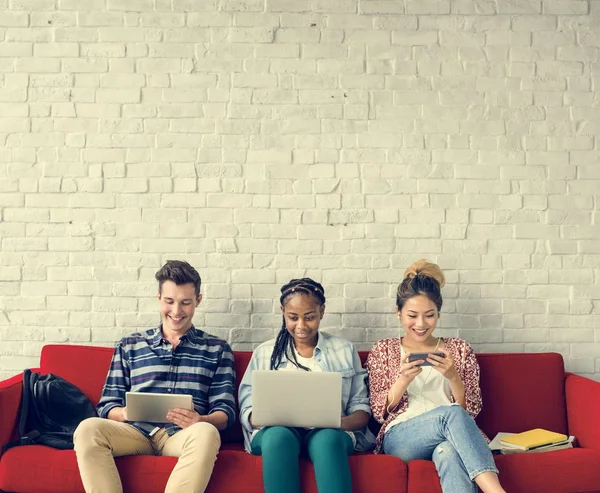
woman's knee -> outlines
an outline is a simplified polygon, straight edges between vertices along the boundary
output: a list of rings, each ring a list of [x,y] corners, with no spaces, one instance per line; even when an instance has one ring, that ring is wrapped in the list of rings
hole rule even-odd
[[[317,443],[323,445],[331,444],[336,445],[340,445],[344,443],[346,433],[344,431],[337,429],[331,429],[327,428],[314,431],[310,439],[311,443]]]
[[[353,449],[352,440],[344,431],[337,429],[322,429],[313,432],[311,436],[309,437],[307,445],[310,453],[317,450],[324,451],[329,451],[332,453],[340,453],[351,454]]]
[[[436,463],[448,462],[460,460],[458,453],[449,441],[444,441],[437,446],[433,451],[432,460]]]
[[[260,444],[257,448],[257,451],[260,455],[271,454],[279,455],[283,453],[289,454],[290,453],[297,456],[300,454],[300,442],[297,434],[292,430],[283,426],[272,426],[260,431],[262,435],[260,438]]]
[[[295,432],[289,428],[280,426],[274,426],[266,429],[262,432],[263,434],[261,441],[263,450],[268,447],[277,449],[283,447],[293,447],[294,445],[298,445],[298,438]]]

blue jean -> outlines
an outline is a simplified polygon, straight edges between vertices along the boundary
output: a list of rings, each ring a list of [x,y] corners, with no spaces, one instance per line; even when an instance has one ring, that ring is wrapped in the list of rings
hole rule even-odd
[[[383,441],[384,452],[400,458],[406,462],[417,459],[433,461],[439,474],[443,493],[477,493],[478,489],[473,480],[479,475],[485,472],[498,472],[488,446],[472,417],[460,405],[442,406],[398,424],[385,433]]]

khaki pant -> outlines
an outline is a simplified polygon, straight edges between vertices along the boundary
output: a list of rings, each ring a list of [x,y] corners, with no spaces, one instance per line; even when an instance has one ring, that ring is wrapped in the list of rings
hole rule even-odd
[[[220,436],[218,430],[211,424],[204,422],[196,423],[170,436],[162,428],[149,439],[132,425],[101,418],[89,418],[80,423],[74,434],[75,451],[82,480],[86,493],[123,493],[120,477],[113,458],[128,455],[158,455],[178,457],[178,461],[168,480],[165,493],[203,493],[210,479],[220,446]]]

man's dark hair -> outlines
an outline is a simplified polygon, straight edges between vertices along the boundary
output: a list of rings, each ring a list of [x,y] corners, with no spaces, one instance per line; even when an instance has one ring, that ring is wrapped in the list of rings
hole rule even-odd
[[[169,260],[156,272],[155,277],[159,284],[159,292],[162,292],[162,286],[165,281],[172,281],[177,285],[181,285],[190,283],[194,284],[196,296],[200,295],[201,278],[198,272],[188,262],[176,260]]]

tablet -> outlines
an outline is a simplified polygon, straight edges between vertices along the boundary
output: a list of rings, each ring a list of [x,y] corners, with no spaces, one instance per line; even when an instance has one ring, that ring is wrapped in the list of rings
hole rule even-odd
[[[175,408],[182,408],[188,410],[193,410],[193,403],[192,396],[187,394],[172,394],[160,393],[138,392],[126,392],[126,412],[128,421],[136,421],[160,423],[165,423],[170,422],[165,418],[168,411]]]

